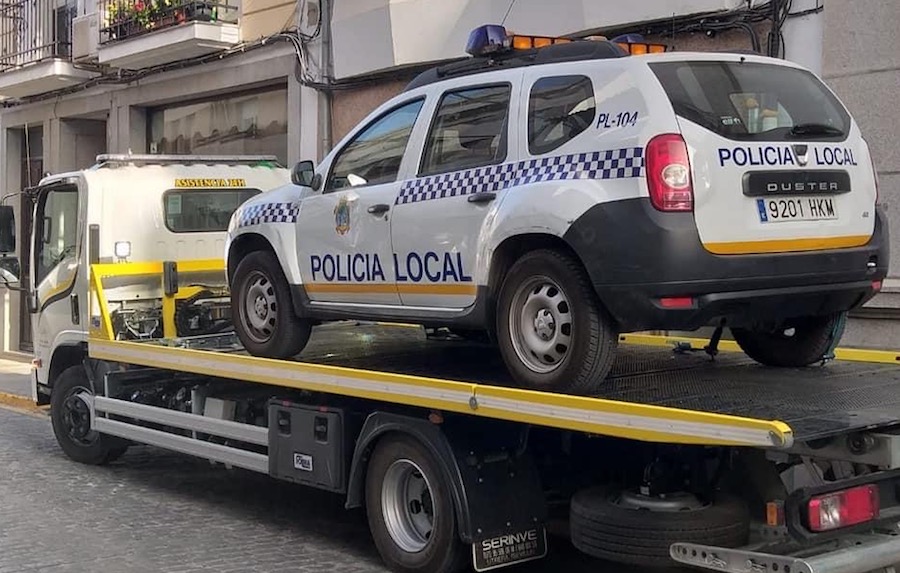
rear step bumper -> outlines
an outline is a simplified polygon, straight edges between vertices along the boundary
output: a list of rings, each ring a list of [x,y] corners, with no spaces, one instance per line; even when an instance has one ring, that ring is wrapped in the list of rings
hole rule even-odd
[[[865,573],[900,564],[900,536],[872,533],[867,535],[852,535],[822,547],[817,554],[811,555],[811,548],[805,548],[802,556],[783,555],[740,549],[731,549],[687,543],[675,543],[670,548],[670,555],[676,562],[700,568],[729,573]]]
[[[686,295],[660,294],[651,288],[635,289],[628,292],[616,291],[603,298],[615,318],[624,311],[620,324],[624,326],[623,331],[659,329],[690,331],[725,319],[729,326],[748,326],[760,322],[781,320],[786,318],[829,314],[846,310],[860,306],[876,294],[871,281],[834,284],[822,284],[753,290],[727,291],[692,296],[693,305],[683,309],[662,308],[658,297]]]
[[[882,280],[887,275],[889,256],[888,230],[884,213],[877,208],[873,234],[869,242],[860,247],[814,251],[744,255],[716,255],[706,250],[700,240],[693,213],[663,213],[655,210],[646,198],[598,204],[575,221],[564,237],[582,261],[600,298],[624,332],[649,329],[693,330],[721,317],[736,325],[752,320],[827,313],[860,305],[876,293],[871,282]],[[691,307],[681,309],[663,308],[658,299],[667,297],[690,297],[695,300]]]

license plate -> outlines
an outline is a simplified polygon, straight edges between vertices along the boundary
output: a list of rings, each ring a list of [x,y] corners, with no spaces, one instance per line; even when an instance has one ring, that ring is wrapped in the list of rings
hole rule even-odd
[[[546,557],[547,547],[546,530],[542,527],[537,527],[517,533],[506,534],[483,540],[472,545],[473,561],[475,571],[481,572]]]
[[[770,223],[792,221],[805,221],[834,220],[838,218],[834,197],[792,197],[790,198],[760,198],[756,199],[758,214],[761,223]]]

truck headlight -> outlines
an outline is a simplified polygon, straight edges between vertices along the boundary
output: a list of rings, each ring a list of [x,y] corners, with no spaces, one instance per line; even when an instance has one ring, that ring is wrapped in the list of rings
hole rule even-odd
[[[114,253],[116,258],[122,259],[126,259],[131,256],[131,243],[128,241],[118,241],[114,243]]]

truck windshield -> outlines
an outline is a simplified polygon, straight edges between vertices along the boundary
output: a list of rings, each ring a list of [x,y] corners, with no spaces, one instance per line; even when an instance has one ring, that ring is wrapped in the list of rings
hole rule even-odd
[[[841,103],[812,73],[796,68],[769,64],[714,61],[657,62],[649,65],[666,92],[677,115],[725,137],[742,140],[844,139],[849,131],[850,117]]]
[[[35,218],[36,256],[36,280],[38,284],[49,274],[51,270],[64,260],[75,256],[77,241],[78,207],[78,192],[76,186],[60,186],[51,189],[40,196]]]

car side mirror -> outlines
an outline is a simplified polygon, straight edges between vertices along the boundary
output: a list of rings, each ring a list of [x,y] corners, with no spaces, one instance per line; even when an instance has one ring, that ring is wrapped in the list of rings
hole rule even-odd
[[[315,173],[315,164],[311,161],[307,160],[298,162],[294,167],[291,174],[292,184],[309,187],[317,191],[321,184],[321,176]]]
[[[13,207],[6,205],[0,205],[0,254],[6,254],[15,252],[16,247],[15,226],[15,216]]]

